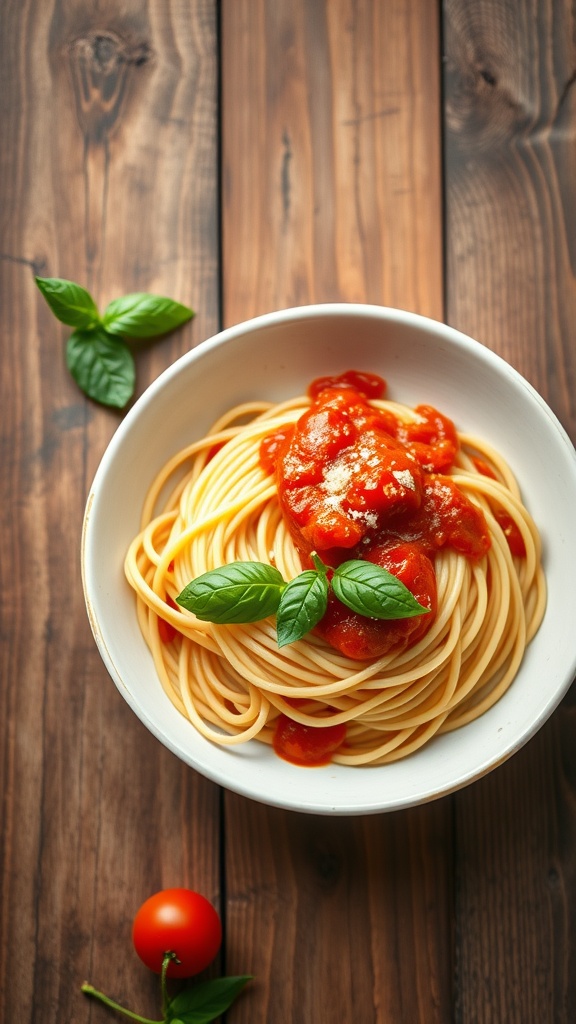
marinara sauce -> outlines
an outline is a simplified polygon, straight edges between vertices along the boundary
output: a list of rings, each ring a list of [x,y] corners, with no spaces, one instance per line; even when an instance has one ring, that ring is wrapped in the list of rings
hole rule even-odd
[[[273,748],[279,756],[292,763],[307,767],[318,767],[330,763],[333,753],[341,747],[346,738],[346,728],[344,724],[330,725],[323,727],[316,727],[297,722],[282,713],[277,720],[273,740]]]
[[[308,388],[311,405],[296,423],[264,438],[261,447],[261,463],[266,472],[275,475],[279,500],[284,520],[306,568],[312,552],[318,552],[325,564],[335,567],[347,559],[365,559],[382,566],[399,578],[430,613],[401,620],[383,620],[361,616],[342,605],[330,591],[328,608],[315,631],[345,656],[358,660],[375,659],[392,650],[401,651],[420,640],[433,623],[438,603],[433,555],[446,545],[474,560],[481,558],[491,546],[484,514],[457,488],[449,474],[459,448],[454,423],[431,405],[417,405],[415,422],[405,423],[387,409],[377,408],[371,401],[386,396],[386,382],[378,375],[350,370],[342,375],[318,378]],[[282,750],[282,731],[289,733],[291,746],[298,745],[298,730],[282,721],[277,730],[275,749],[289,760],[298,760],[294,750]],[[308,729],[301,747],[313,742],[308,733],[318,733],[318,743],[325,728]],[[308,749],[308,763],[319,763]]]

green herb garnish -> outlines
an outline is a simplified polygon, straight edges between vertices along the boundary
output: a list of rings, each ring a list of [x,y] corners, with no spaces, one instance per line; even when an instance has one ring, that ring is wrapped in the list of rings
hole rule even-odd
[[[66,362],[71,375],[84,393],[101,404],[123,408],[133,395],[135,383],[135,366],[133,354],[125,339],[150,339],[170,332],[193,317],[194,311],[170,299],[146,293],[134,293],[112,301],[101,316],[93,298],[82,286],[64,279],[35,277],[36,284],[54,314],[62,323],[75,328],[67,343]]]
[[[199,982],[192,987],[183,990],[174,997],[169,1003],[166,1018],[166,1024],[208,1024],[218,1018],[230,1007],[252,976],[233,976],[217,978]]]
[[[286,585],[280,572],[272,566],[264,563],[248,561],[238,561],[205,573],[191,582],[177,598],[177,602],[195,614],[201,620],[219,623],[246,623],[258,621],[275,613],[278,607],[282,591]]]
[[[419,603],[408,588],[386,569],[363,560],[350,560],[331,571],[314,552],[312,558],[315,568],[306,570],[287,583],[275,567],[261,562],[238,561],[207,572],[190,582],[176,599],[178,604],[192,612],[201,620],[221,624],[256,622],[275,613],[279,648],[301,639],[320,621],[327,608],[330,586],[338,600],[362,616],[388,620],[414,617],[431,611]]]
[[[233,1003],[251,977],[247,975],[216,978],[198,982],[178,992],[173,998],[169,998],[166,986],[166,966],[170,959],[175,957],[173,953],[166,953],[164,960],[161,979],[162,991],[162,1008],[163,1016],[161,1020],[147,1018],[126,1008],[86,982],[80,987],[83,993],[98,1000],[111,1009],[141,1024],[209,1024],[219,1018]]]

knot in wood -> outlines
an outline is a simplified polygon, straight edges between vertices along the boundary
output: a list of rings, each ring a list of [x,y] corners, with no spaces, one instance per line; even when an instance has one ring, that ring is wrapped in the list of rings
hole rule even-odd
[[[117,41],[109,36],[105,35],[96,35],[92,41],[88,41],[88,59],[91,59],[95,69],[104,74],[109,74],[115,67],[120,60],[120,48]]]
[[[315,863],[315,868],[317,880],[320,886],[324,890],[333,890],[337,885],[341,875],[341,860],[335,852],[325,849],[316,850]]]
[[[153,53],[146,42],[131,44],[110,30],[94,30],[77,38],[70,44],[69,53],[73,86],[79,119],[83,132],[89,141],[101,143],[109,136],[119,118],[127,93],[132,71],[149,62]]]

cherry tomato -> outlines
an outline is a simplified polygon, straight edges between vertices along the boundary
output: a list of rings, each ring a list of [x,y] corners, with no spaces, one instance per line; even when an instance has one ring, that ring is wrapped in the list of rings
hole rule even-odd
[[[219,916],[213,905],[202,895],[186,888],[172,888],[158,892],[143,903],[134,918],[132,936],[136,952],[145,965],[157,974],[161,972],[163,960],[167,952],[173,952],[178,959],[170,962],[167,971],[168,977],[177,978],[190,977],[204,970],[213,960],[217,954],[222,940],[222,930]]]

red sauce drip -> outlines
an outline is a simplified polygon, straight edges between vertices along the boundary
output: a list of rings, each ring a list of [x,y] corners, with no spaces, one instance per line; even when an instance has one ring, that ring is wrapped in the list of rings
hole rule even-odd
[[[417,459],[426,472],[438,472],[449,469],[453,464],[458,448],[458,441],[455,427],[452,421],[430,405],[418,405],[414,410],[420,418],[418,422],[407,424],[397,424],[396,436]]]
[[[310,767],[321,766],[330,763],[333,755],[342,745],[346,736],[346,728],[344,724],[322,727],[314,727],[293,721],[282,713],[277,720],[273,740],[273,748],[278,756],[294,764]]]
[[[384,398],[386,393],[386,381],[378,375],[361,371],[349,370],[339,375],[316,378],[310,385],[308,389],[308,394],[312,399],[316,398],[321,391],[329,387],[352,388],[367,398],[378,399]]]
[[[495,517],[501,528],[504,534],[511,552],[514,556],[522,558],[526,556],[526,549],[524,540],[514,520],[502,509],[495,509],[494,512]]]
[[[526,549],[524,540],[520,531],[515,521],[500,507],[493,509],[493,513],[505,536],[512,555],[519,557],[526,557]],[[497,479],[496,473],[492,469],[485,461],[479,458],[474,458],[473,461],[478,471],[482,474],[493,479]]]
[[[169,644],[174,639],[178,632],[171,622],[169,622],[160,617],[158,619],[158,629],[160,640],[165,644]],[[166,602],[168,606],[176,610],[179,610],[177,605],[170,596],[168,593],[166,596]]]
[[[226,442],[219,442],[211,447],[208,451],[206,461],[208,464],[215,456],[224,446]]]
[[[318,551],[325,563],[334,566],[349,558],[365,558],[380,564],[399,576],[431,614],[409,619],[390,621],[364,618],[341,605],[333,595],[316,631],[345,656],[361,660],[378,657],[392,649],[401,650],[417,642],[431,626],[436,610],[436,584],[433,563],[434,552],[447,545],[475,560],[483,556],[491,546],[485,518],[446,474],[453,465],[459,445],[454,424],[431,405],[417,406],[418,421],[405,425],[389,412],[372,407],[370,400],[385,394],[386,382],[375,375],[350,371],[340,376],[319,378],[310,385],[311,405],[295,426],[264,439],[261,452],[262,466],[275,475],[283,517],[305,565],[313,551]]]

